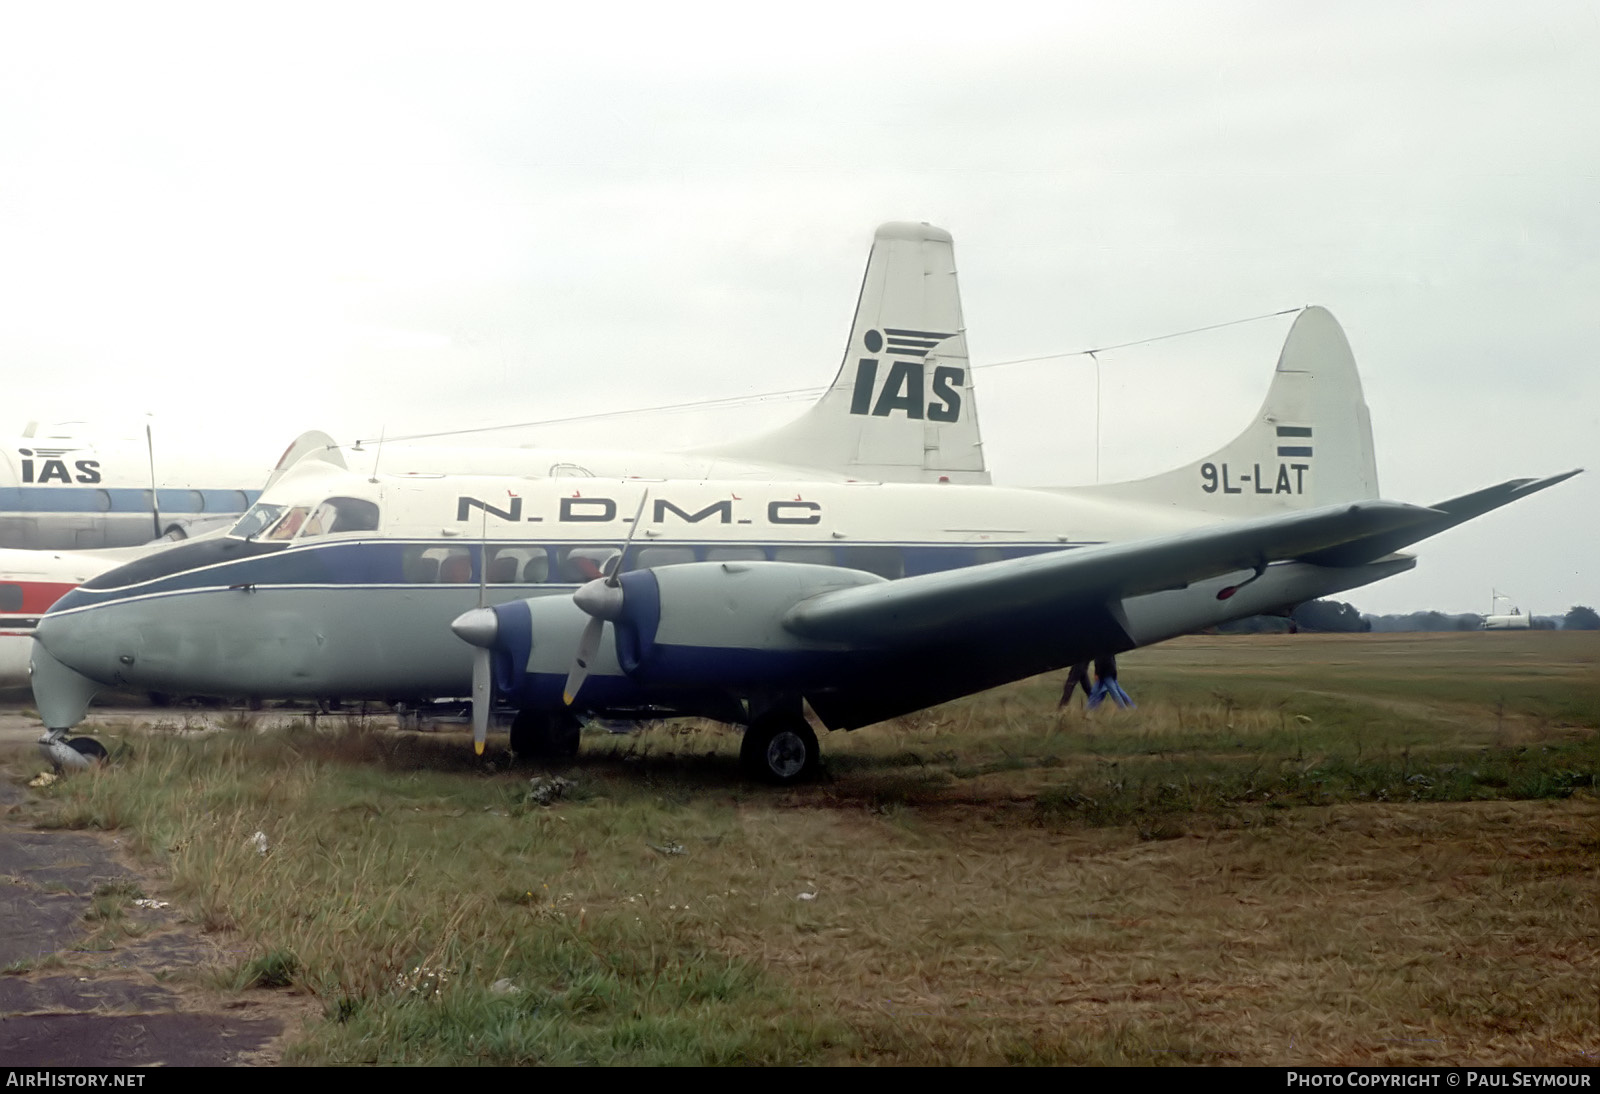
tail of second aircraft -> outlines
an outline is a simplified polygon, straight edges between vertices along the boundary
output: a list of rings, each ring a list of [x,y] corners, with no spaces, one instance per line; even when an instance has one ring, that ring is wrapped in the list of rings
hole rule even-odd
[[[767,434],[701,450],[700,454],[761,463],[825,470],[865,481],[988,483],[979,433],[950,233],[922,223],[887,223],[876,232],[842,366],[831,386],[802,417]]]
[[[1174,506],[1241,517],[1379,497],[1370,420],[1354,358],[1342,329],[1327,309],[1311,306],[1300,312],[1286,337],[1267,396],[1251,424],[1236,438],[1215,453],[1185,467],[1149,478],[1082,489],[1098,496]]]

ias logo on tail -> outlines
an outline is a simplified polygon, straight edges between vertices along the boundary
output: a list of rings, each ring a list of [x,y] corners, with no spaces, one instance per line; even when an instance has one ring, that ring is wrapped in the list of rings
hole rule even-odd
[[[901,411],[910,419],[952,423],[959,419],[961,408],[960,389],[965,383],[965,368],[948,365],[935,365],[929,377],[925,358],[941,342],[953,334],[885,328],[881,331],[869,329],[863,337],[864,348],[869,355],[883,353],[890,358],[885,369],[880,370],[880,360],[877,356],[859,358],[850,410],[850,414],[885,417]]]

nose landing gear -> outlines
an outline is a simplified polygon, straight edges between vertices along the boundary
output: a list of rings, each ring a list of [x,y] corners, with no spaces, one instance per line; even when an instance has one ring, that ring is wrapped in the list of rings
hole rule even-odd
[[[106,762],[108,754],[103,745],[92,737],[67,737],[65,729],[49,731],[39,742],[40,750],[59,772],[82,770]]]

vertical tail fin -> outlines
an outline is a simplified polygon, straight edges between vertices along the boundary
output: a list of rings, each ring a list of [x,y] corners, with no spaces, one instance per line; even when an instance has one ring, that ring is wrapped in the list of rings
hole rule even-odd
[[[881,225],[875,235],[843,364],[832,385],[802,417],[766,434],[698,451],[702,454],[835,472],[852,478],[898,482],[988,482],[977,419],[950,233],[926,224],[896,222]]]
[[[1149,478],[1087,489],[1102,495],[1236,516],[1247,516],[1379,497],[1376,464],[1369,416],[1354,358],[1342,329],[1327,309],[1310,305],[1299,314],[1286,337],[1267,396],[1251,424],[1238,437],[1213,454],[1186,467]]]

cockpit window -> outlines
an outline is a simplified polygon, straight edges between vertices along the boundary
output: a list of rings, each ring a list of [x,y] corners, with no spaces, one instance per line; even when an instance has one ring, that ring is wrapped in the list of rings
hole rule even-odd
[[[276,523],[282,516],[287,507],[280,505],[258,503],[247,510],[231,530],[230,535],[245,539],[252,539]]]
[[[343,497],[333,497],[322,502],[313,512],[300,531],[301,538],[346,532],[373,531],[379,527],[379,510],[376,504],[362,499]]]
[[[264,538],[270,541],[287,540],[292,538],[299,532],[305,521],[309,512],[309,506],[296,506],[289,510],[267,533]]]

